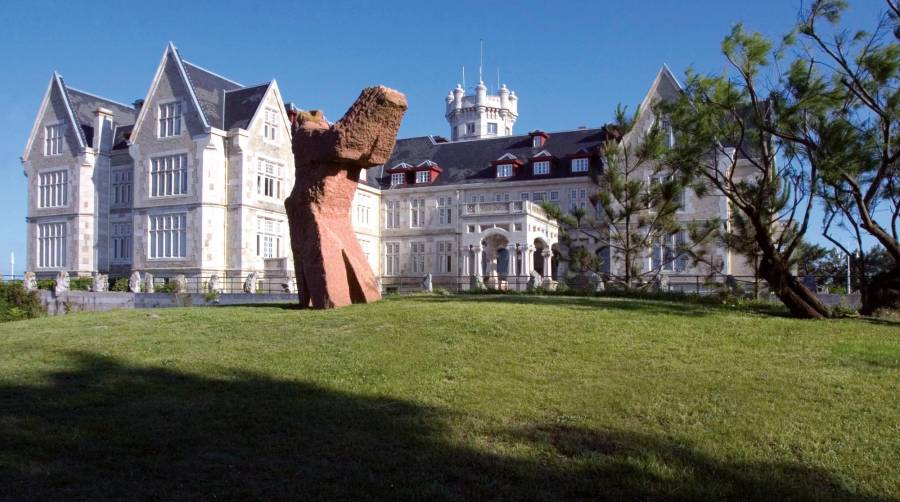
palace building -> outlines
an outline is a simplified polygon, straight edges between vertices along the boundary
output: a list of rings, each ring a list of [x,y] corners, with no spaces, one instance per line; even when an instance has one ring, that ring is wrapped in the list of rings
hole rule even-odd
[[[294,274],[284,202],[293,185],[294,173],[289,124],[298,110],[282,98],[276,80],[247,87],[186,60],[171,43],[165,49],[147,95],[129,106],[71,87],[56,73],[51,77],[21,160],[28,181],[27,268],[40,276],[55,275],[60,269],[81,277],[96,272],[125,277],[133,270],[153,272],[154,276],[243,277],[254,271],[266,277],[285,277]],[[446,96],[446,119],[450,127],[450,141],[439,135],[399,139],[388,163],[368,170],[358,187],[350,217],[363,250],[386,290],[406,279],[433,275],[436,284],[457,285],[476,275],[489,284],[536,272],[548,280],[561,278],[566,265],[558,259],[560,227],[540,206],[545,202],[594,211],[590,197],[598,188],[589,174],[603,168],[598,149],[608,136],[604,127],[514,134],[513,128],[518,117],[518,96],[504,85],[493,96],[480,81],[471,95],[459,85]],[[727,220],[728,209],[723,196],[698,198],[689,192],[679,218],[686,222],[716,218]],[[653,81],[642,106],[641,123],[653,124],[649,102],[674,97],[681,88],[665,66]],[[603,271],[617,273],[617,259],[607,248],[591,242],[581,242],[601,258]],[[645,267],[658,267],[661,250],[686,237],[681,235],[648,249]],[[664,274],[700,274],[685,259],[664,266]],[[728,250],[717,249],[724,273],[736,273]]]

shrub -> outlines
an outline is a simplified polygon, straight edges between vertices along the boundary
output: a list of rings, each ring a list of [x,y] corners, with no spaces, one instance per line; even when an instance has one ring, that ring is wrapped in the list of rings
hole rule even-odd
[[[27,291],[19,281],[12,283],[0,283],[0,321],[4,322],[38,317],[47,314],[38,296],[37,292],[33,291]]]
[[[174,293],[175,288],[174,287],[174,281],[169,281],[159,285],[155,285],[154,290],[157,293]]]
[[[129,291],[129,279],[124,277],[116,280],[110,288],[110,291],[121,292],[125,292]]]
[[[73,291],[86,291],[90,290],[93,282],[92,278],[88,277],[70,278],[69,289]]]
[[[55,283],[55,279],[39,279],[35,282],[37,282],[37,288],[44,290],[53,290]]]

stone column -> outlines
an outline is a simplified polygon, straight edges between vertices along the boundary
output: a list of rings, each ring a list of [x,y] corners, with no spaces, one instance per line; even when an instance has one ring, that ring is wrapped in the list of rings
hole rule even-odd
[[[473,251],[474,251],[474,259],[473,276],[483,277],[482,262],[482,256],[483,250],[481,246],[476,246]]]
[[[523,275],[528,277],[534,269],[533,257],[535,249],[534,245],[528,245],[524,248],[523,255],[524,262],[523,269]]]
[[[543,261],[544,279],[552,279],[551,260],[552,252],[549,248],[545,248],[542,252]]]

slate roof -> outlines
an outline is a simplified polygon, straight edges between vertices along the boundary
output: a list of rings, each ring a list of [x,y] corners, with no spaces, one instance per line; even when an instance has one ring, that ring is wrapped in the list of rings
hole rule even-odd
[[[135,109],[126,105],[83,91],[69,87],[64,85],[69,102],[75,119],[78,123],[86,145],[92,145],[94,130],[93,126],[95,118],[94,113],[100,106],[113,112],[115,124],[133,125],[136,118],[136,113]]]
[[[253,87],[249,87],[225,92],[225,103],[223,129],[226,131],[236,127],[244,129],[248,127],[249,123],[263,99],[271,83],[267,82]]]
[[[466,141],[440,142],[431,136],[419,137],[398,140],[390,158],[384,165],[367,170],[367,184],[384,189],[390,188],[390,175],[387,170],[402,162],[415,166],[428,159],[438,164],[443,171],[429,186],[485,182],[500,182],[581,176],[585,173],[571,173],[567,157],[588,151],[597,163],[598,147],[607,139],[607,132],[603,127],[551,133],[543,146],[533,148],[531,136],[525,135]],[[496,167],[491,163],[507,153],[511,154],[524,164],[513,177],[496,179]],[[551,167],[551,175],[532,177],[530,160],[544,149],[559,161]]]
[[[225,102],[224,91],[242,89],[241,85],[182,59],[187,76],[200,104],[201,109],[209,125],[219,128],[223,127]]]

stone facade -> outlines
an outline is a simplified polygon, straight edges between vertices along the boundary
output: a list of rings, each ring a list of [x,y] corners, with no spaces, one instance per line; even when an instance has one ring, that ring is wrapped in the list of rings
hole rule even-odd
[[[294,156],[291,150],[290,124],[298,112],[282,98],[276,81],[248,88],[188,62],[172,44],[166,47],[147,95],[132,107],[68,87],[60,75],[53,73],[22,158],[27,184],[27,269],[42,278],[53,278],[63,269],[73,276],[90,276],[96,272],[127,278],[136,269],[162,278],[219,276],[222,289],[238,290],[249,273],[258,272],[262,281],[294,275],[284,200],[294,187]],[[562,277],[565,266],[556,259],[560,244],[559,227],[538,205],[543,201],[595,211],[588,197],[597,190],[589,171],[603,168],[596,150],[605,138],[603,128],[512,135],[519,101],[505,86],[490,96],[481,84],[471,96],[459,87],[446,97],[446,114],[453,142],[437,136],[400,139],[387,163],[363,170],[348,216],[367,261],[385,290],[392,288],[400,277],[417,278],[409,283],[418,288],[426,274],[432,274],[434,287],[468,285],[475,274],[487,285],[502,285],[505,276],[522,277],[522,288],[535,270],[544,280]],[[697,198],[689,190],[679,218],[686,222],[730,217],[724,197]],[[652,125],[651,102],[674,97],[681,90],[671,72],[661,69],[642,104],[642,128]],[[723,248],[714,250],[724,274],[753,275],[752,267]],[[605,272],[620,273],[616,256],[604,255],[597,242],[583,244],[609,262]],[[687,266],[671,275],[704,274],[709,270]],[[536,169],[546,161],[547,172]]]

